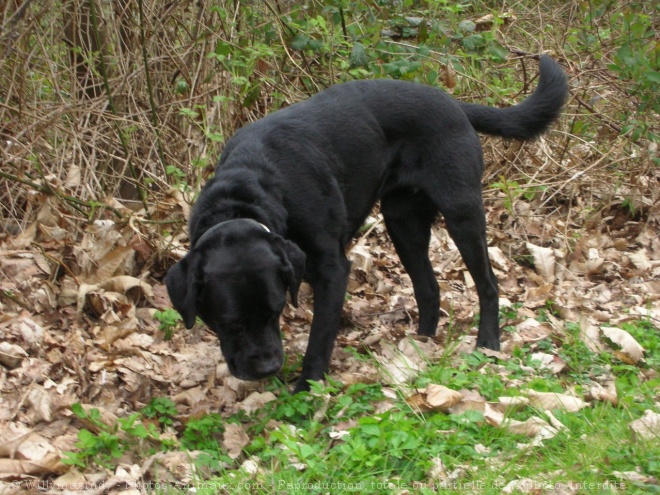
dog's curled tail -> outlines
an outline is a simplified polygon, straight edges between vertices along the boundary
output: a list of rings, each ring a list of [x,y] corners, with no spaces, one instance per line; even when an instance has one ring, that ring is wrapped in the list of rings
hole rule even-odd
[[[520,104],[506,108],[489,107],[470,103],[461,103],[461,107],[476,131],[483,133],[507,138],[532,139],[540,135],[557,119],[569,95],[569,90],[566,76],[559,64],[547,55],[540,55],[540,74],[538,86],[532,94]]]

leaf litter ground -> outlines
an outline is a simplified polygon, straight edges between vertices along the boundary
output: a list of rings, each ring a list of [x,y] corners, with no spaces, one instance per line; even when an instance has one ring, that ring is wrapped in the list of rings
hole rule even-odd
[[[42,197],[37,221],[19,236],[5,236],[0,243],[1,302],[0,339],[0,492],[23,489],[28,481],[58,482],[63,486],[94,485],[96,492],[124,490],[141,480],[153,479],[156,464],[176,483],[191,479],[190,457],[177,448],[144,460],[129,452],[112,468],[91,465],[83,472],[61,462],[64,452],[75,451],[80,430],[98,428],[71,412],[74,403],[99,410],[99,421],[108,426],[144,408],[155,397],[169,397],[177,406],[176,425],[215,412],[227,417],[240,411],[253,412],[277,398],[264,383],[247,383],[230,376],[214,335],[198,323],[190,332],[178,328],[169,341],[153,314],[171,307],[162,280],[165,268],[185,253],[188,241],[184,234],[165,235],[158,223],[187,217],[190,207],[176,191],[153,207],[148,218],[137,212],[125,223],[100,219],[87,226],[63,214],[54,198]],[[332,360],[331,376],[347,386],[356,383],[378,383],[404,397],[412,411],[458,413],[477,409],[489,427],[504,427],[528,437],[532,446],[566,428],[550,411],[558,409],[575,413],[600,401],[618,403],[613,374],[591,375],[589,383],[576,390],[561,352],[570,325],[579,325],[579,339],[595,353],[610,352],[619,361],[638,367],[642,379],[656,379],[658,360],[622,327],[629,322],[650,321],[656,333],[660,320],[660,218],[657,198],[645,198],[649,206],[635,217],[616,200],[595,217],[582,199],[550,216],[536,213],[536,205],[519,200],[508,206],[504,194],[487,196],[491,262],[498,277],[504,316],[502,346],[483,367],[484,373],[499,373],[512,390],[525,383],[510,377],[503,363],[516,358],[527,367],[518,350],[529,351],[536,367],[528,367],[530,378],[541,370],[566,379],[565,393],[534,392],[485,398],[477,388],[456,390],[432,382],[424,388],[414,388],[415,377],[432,366],[457,367],[474,348],[477,299],[473,284],[441,220],[433,229],[430,254],[442,291],[442,320],[436,340],[415,337],[417,314],[411,283],[398,261],[377,209],[351,248],[352,269],[341,331]],[[287,307],[281,321],[289,365],[295,375],[296,357],[304,353],[312,310],[312,293],[304,285],[299,308]],[[230,458],[240,460],[243,448],[251,439],[235,424],[224,431],[223,446]],[[644,438],[658,434],[658,413],[648,410],[643,417],[631,418],[633,433]],[[530,416],[526,421],[504,420],[508,411],[528,407],[547,412],[544,417]],[[446,481],[453,475],[440,462],[432,475]],[[179,428],[168,429],[175,446]],[[353,349],[372,358],[357,360]],[[519,480],[509,490],[522,489]],[[635,473],[621,473],[624,480]]]

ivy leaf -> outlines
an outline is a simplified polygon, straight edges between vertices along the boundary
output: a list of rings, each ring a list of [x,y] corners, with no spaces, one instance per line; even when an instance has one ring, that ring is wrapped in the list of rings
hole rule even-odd
[[[299,33],[294,38],[291,43],[291,47],[296,50],[302,50],[306,49],[310,41],[309,37],[303,34]]]
[[[71,405],[71,409],[74,414],[80,419],[85,419],[88,417],[87,413],[80,403],[75,403]]]
[[[466,34],[474,32],[476,28],[476,25],[473,21],[469,20],[464,20],[459,23],[459,24],[458,28],[460,32]]]
[[[365,67],[368,65],[369,61],[364,45],[358,42],[353,45],[349,58],[351,68],[360,67]]]

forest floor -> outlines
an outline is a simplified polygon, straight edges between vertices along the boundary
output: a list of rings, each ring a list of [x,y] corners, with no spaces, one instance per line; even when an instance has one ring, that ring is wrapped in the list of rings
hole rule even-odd
[[[158,249],[146,218],[136,215],[123,225],[107,220],[94,221],[81,235],[77,228],[64,228],[50,198],[45,198],[36,222],[20,236],[5,236],[0,245],[0,270],[5,278],[0,326],[0,424],[0,471],[21,480],[70,476],[69,465],[60,463],[64,453],[78,450],[80,428],[99,428],[72,413],[72,404],[97,408],[108,425],[149,405],[154,397],[167,397],[177,406],[177,424],[215,412],[225,416],[250,410],[273,398],[273,381],[246,383],[230,376],[215,336],[199,323],[190,332],[176,327],[169,341],[154,313],[171,307],[154,259]],[[660,341],[660,217],[657,203],[648,206],[643,217],[634,215],[618,200],[594,217],[582,197],[552,216],[537,216],[525,202],[516,202],[513,209],[506,207],[504,194],[486,194],[491,257],[499,281],[503,311],[502,351],[489,354],[495,362],[524,361],[516,351],[523,348],[555,376],[564,376],[567,391],[585,401],[618,401],[612,373],[591,376],[589,386],[574,387],[564,353],[574,333],[593,353],[609,352],[624,363],[637,366],[645,380],[657,379],[660,347],[645,350],[654,354],[646,364],[643,349],[625,328],[638,328],[640,321],[649,323],[647,343]],[[441,360],[454,366],[474,347],[477,300],[473,284],[441,221],[434,227],[430,256],[441,284],[443,317],[436,340],[415,338],[417,312],[410,281],[399,262],[377,210],[366,230],[349,251],[353,264],[342,328],[333,357],[330,376],[344,384],[381,382],[385,388],[413,382],[415,373]],[[287,307],[281,320],[291,375],[305,349],[312,312],[312,295],[305,285],[300,293],[300,308]],[[153,217],[168,218],[182,213],[176,195],[154,207]],[[79,480],[104,482],[112,478],[112,471],[104,469],[92,475],[78,474]],[[149,467],[122,471],[126,478],[143,479]],[[185,238],[171,240],[175,257],[185,253]],[[347,348],[372,356],[370,360],[358,359]],[[534,146],[542,153],[542,141]],[[413,396],[414,387],[403,395]]]

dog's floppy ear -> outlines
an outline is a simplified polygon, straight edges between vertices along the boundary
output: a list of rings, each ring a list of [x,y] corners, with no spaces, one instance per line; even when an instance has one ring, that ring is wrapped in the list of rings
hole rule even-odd
[[[297,294],[304,274],[306,257],[304,253],[295,243],[282,239],[282,243],[277,246],[281,249],[281,254],[284,262],[283,271],[283,275],[285,279],[292,303],[294,307],[298,307]]]
[[[194,325],[197,314],[195,302],[198,289],[198,283],[196,275],[196,267],[197,257],[193,253],[189,253],[169,270],[164,280],[166,284],[169,296],[175,308],[181,315],[184,321],[186,328],[190,329]]]

